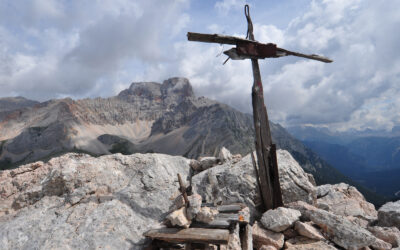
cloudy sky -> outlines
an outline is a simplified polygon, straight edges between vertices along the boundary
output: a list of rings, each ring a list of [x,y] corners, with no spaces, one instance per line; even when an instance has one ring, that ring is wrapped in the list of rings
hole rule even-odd
[[[209,97],[231,105],[244,112],[251,112],[251,94],[252,77],[250,61],[230,61],[224,65],[225,56],[221,52],[231,47],[226,45],[193,43],[186,40],[186,31],[244,36],[247,28],[243,7],[246,2],[250,4],[250,11],[255,28],[254,33],[257,41],[277,43],[279,47],[306,53],[313,53],[328,56],[335,61],[331,64],[291,57],[267,60],[260,62],[267,106],[271,119],[286,126],[305,124],[341,129],[356,128],[390,129],[395,125],[400,125],[400,29],[400,0],[286,0],[230,0],[216,1],[194,0],[91,0],[81,1],[59,0],[0,0],[0,97],[19,95],[42,101],[53,98],[69,97],[78,98],[115,95],[134,81],[161,81],[174,76],[187,77],[191,82],[197,95]]]

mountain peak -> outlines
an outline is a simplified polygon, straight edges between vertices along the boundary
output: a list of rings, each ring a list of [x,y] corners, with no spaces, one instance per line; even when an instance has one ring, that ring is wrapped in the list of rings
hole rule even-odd
[[[182,97],[194,97],[194,94],[193,89],[188,79],[187,78],[179,77],[175,77],[165,80],[161,86],[161,89],[163,96],[167,96],[172,94],[174,95],[178,95]]]
[[[192,86],[187,78],[179,77],[175,77],[164,80],[162,84],[155,82],[133,82],[128,89],[121,91],[118,96],[121,98],[128,98],[141,97],[150,100],[169,99],[179,102],[183,99],[187,97],[195,97]]]

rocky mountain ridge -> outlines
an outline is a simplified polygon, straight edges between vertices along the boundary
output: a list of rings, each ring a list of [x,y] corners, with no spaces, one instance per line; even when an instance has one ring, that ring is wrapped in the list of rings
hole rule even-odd
[[[248,143],[249,135],[246,139],[241,133],[239,138],[234,137],[237,131],[242,133],[247,131],[251,120],[248,116],[237,111],[227,106],[203,97],[197,99],[188,80],[184,78],[172,78],[161,83],[134,83],[116,97],[76,100],[69,99],[53,100],[22,109],[14,110],[0,121],[0,140],[2,144],[0,160],[11,162],[29,162],[61,152],[77,150],[83,150],[97,155],[108,154],[114,148],[129,146],[126,150],[137,152],[160,152],[191,157],[216,154],[215,148],[221,144],[230,145],[232,151],[240,151],[243,147],[237,143]],[[98,138],[107,135],[114,137],[114,141],[124,141],[130,144],[121,145],[117,143],[108,144]]]

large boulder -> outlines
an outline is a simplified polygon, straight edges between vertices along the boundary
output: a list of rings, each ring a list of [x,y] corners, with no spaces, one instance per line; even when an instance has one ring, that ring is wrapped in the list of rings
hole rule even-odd
[[[372,221],[377,219],[377,212],[375,209],[374,205],[366,201],[363,195],[354,187],[344,183],[334,185],[328,184],[317,187],[317,206],[324,209],[332,212],[337,215],[348,216],[352,216],[358,218],[362,218],[367,220]]]
[[[282,207],[278,207],[277,209],[269,210],[264,213],[261,219],[261,222],[264,227],[275,232],[281,232],[287,229],[292,226],[295,222],[299,220],[301,214],[298,210]]]
[[[17,169],[0,172],[0,249],[143,249],[145,242],[142,234],[149,229],[159,227],[161,221],[170,213],[169,208],[178,190],[177,173],[186,179],[189,173],[189,160],[182,157],[157,154],[137,154],[126,156],[120,154],[104,156],[96,158],[83,154],[70,153],[53,159],[46,163],[40,162],[23,166]]]
[[[313,179],[308,175],[291,155],[288,151],[284,150],[277,150],[278,166],[280,183],[283,195],[283,200],[284,204],[292,202],[301,200],[306,202],[310,204],[314,203],[316,199],[316,188],[313,183]]]
[[[255,172],[250,155],[246,155],[239,162],[233,163],[229,161],[206,170],[193,176],[192,183],[194,191],[202,195],[204,201],[219,204],[227,204],[239,202],[244,203],[250,208],[252,217],[259,215],[257,209],[261,204],[255,177]],[[307,175],[286,150],[277,150],[277,155],[279,168],[280,180],[284,203],[289,203],[294,201],[301,200],[312,204],[315,198],[315,186],[309,180]]]
[[[395,202],[389,202],[383,205],[378,211],[378,225],[388,227],[392,227],[392,226],[396,227],[400,230],[400,200],[399,200]]]

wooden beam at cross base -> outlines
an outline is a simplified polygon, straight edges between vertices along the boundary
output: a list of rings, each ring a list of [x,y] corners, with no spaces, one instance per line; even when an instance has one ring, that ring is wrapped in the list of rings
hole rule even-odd
[[[215,229],[193,228],[184,229],[172,228],[162,228],[160,229],[150,230],[143,235],[145,236],[154,239],[165,241],[173,243],[198,243],[221,244],[227,244],[229,240],[229,230],[223,229]]]

